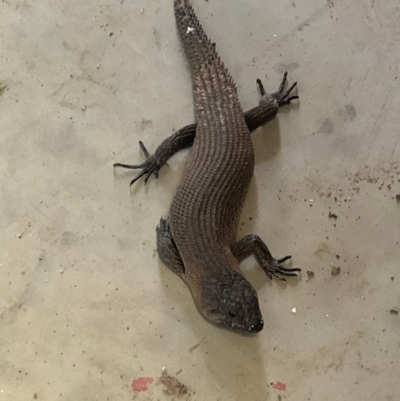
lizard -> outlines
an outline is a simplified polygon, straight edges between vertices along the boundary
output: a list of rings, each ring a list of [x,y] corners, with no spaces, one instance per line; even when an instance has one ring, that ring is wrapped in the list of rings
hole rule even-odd
[[[252,254],[269,278],[276,277],[285,281],[285,276],[296,276],[300,268],[286,268],[282,264],[292,256],[275,259],[262,239],[254,234],[247,235],[237,242],[236,238],[240,214],[252,179],[254,167],[254,151],[250,136],[250,130],[240,103],[234,81],[217,54],[215,46],[208,38],[196,16],[189,0],[174,0],[174,10],[178,31],[191,72],[195,109],[196,125],[190,130],[195,132],[186,168],[171,203],[169,220],[162,218],[157,228],[157,249],[161,261],[185,282],[191,293],[196,306],[205,319],[219,326],[238,332],[255,333],[261,331],[264,325],[256,291],[240,270],[239,263]]]
[[[134,178],[130,181],[131,186],[143,176],[145,185],[153,174],[158,179],[160,169],[165,165],[171,157],[180,151],[192,146],[195,138],[197,123],[186,125],[162,141],[152,156],[145,146],[142,141],[139,141],[139,145],[146,158],[144,162],[136,165],[121,163],[114,163],[112,167],[120,167],[128,169],[141,169],[142,171]],[[285,87],[287,79],[287,72],[285,72],[283,78],[277,91],[270,94],[265,91],[262,81],[258,78],[256,81],[261,95],[259,105],[250,109],[243,114],[249,131],[252,132],[271,121],[277,114],[280,107],[290,104],[292,100],[299,99],[298,95],[289,96],[293,90],[297,85],[295,81],[285,92]]]

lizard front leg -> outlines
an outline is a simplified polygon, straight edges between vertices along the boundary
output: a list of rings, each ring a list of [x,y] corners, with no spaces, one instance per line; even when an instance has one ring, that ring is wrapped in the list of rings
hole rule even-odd
[[[130,169],[139,169],[143,170],[131,181],[130,186],[144,176],[144,182],[147,183],[152,174],[158,179],[158,173],[162,166],[175,154],[181,150],[191,147],[196,135],[197,124],[191,124],[182,128],[164,140],[158,147],[154,155],[150,155],[142,141],[138,143],[146,157],[146,161],[140,164],[134,165],[119,163],[115,163],[113,167],[120,167]],[[264,125],[275,117],[278,111],[279,107],[289,104],[292,100],[300,98],[297,95],[289,96],[298,83],[292,84],[290,88],[285,91],[285,87],[287,78],[287,73],[285,73],[282,81],[278,90],[271,94],[267,94],[260,79],[256,79],[260,91],[261,97],[259,105],[245,112],[244,117],[248,127],[251,132]]]
[[[269,278],[275,277],[282,281],[286,281],[285,276],[297,276],[296,272],[301,272],[301,269],[297,268],[287,268],[282,266],[282,263],[291,258],[291,256],[286,256],[280,259],[275,259],[262,239],[257,235],[251,234],[245,236],[232,247],[232,252],[240,264],[240,262],[249,256],[253,255],[262,269],[263,269]]]
[[[181,150],[191,147],[193,143],[196,133],[196,124],[192,124],[182,128],[164,140],[158,147],[154,155],[150,155],[142,141],[139,141],[139,145],[146,157],[146,161],[137,165],[132,165],[120,163],[115,163],[113,167],[120,167],[130,169],[139,169],[143,170],[129,183],[131,185],[144,176],[145,177],[144,182],[146,183],[152,174],[158,179],[158,173],[162,166],[166,164],[169,159],[175,154]]]

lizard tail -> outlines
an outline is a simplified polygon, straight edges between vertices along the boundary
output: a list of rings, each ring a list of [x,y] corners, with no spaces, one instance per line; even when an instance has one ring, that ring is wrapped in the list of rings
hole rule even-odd
[[[208,38],[196,16],[192,6],[188,0],[175,0],[174,5],[176,19],[178,31],[192,72],[195,73],[203,66],[211,62],[215,62],[218,58],[214,45]]]
[[[241,107],[238,103],[237,92],[236,86],[231,76],[216,52],[215,45],[208,38],[199,21],[189,0],[174,0],[174,8],[178,31],[188,61],[192,76],[195,98],[195,102],[199,107],[204,109],[204,97],[211,98],[219,97],[219,100],[230,103],[233,101],[239,109],[236,111],[240,112]]]

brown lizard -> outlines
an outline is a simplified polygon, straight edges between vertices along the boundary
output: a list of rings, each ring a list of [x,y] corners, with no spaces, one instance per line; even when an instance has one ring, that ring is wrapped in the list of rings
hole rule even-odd
[[[290,256],[278,260],[273,257],[264,242],[256,235],[248,235],[236,242],[239,218],[254,170],[254,151],[250,136],[249,123],[246,119],[239,101],[235,83],[216,52],[214,44],[209,41],[188,0],[174,0],[174,7],[178,30],[191,69],[195,108],[196,125],[191,130],[194,137],[188,163],[171,205],[169,222],[162,218],[157,229],[157,246],[160,259],[186,283],[201,314],[211,322],[233,330],[252,333],[260,331],[264,326],[256,291],[244,277],[239,267],[240,261],[249,256],[254,256],[269,278],[275,277],[284,280],[284,276],[296,276],[300,269],[281,266]],[[263,96],[265,91],[259,83]],[[275,105],[275,114],[280,105]]]

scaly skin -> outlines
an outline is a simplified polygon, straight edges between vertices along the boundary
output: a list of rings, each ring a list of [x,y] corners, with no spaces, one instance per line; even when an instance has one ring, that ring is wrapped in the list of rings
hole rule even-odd
[[[253,253],[269,276],[294,275],[300,269],[285,269],[279,264],[290,257],[278,261],[273,258],[265,244],[256,236],[247,236],[236,244],[239,218],[254,170],[254,152],[249,130],[237,93],[235,83],[217,54],[214,45],[209,41],[188,0],[174,0],[174,7],[178,30],[191,71],[197,127],[194,141],[186,169],[171,204],[169,224],[162,219],[158,232],[158,248],[160,256],[186,283],[201,314],[211,322],[236,331],[257,332],[264,327],[256,291],[243,276],[239,267],[239,260]]]
[[[235,240],[240,212],[252,177],[254,166],[254,152],[249,133],[238,97],[236,87],[232,78],[221,62],[212,43],[208,39],[198,21],[191,6],[187,0],[175,0],[174,4],[178,30],[191,69],[197,127],[196,135],[189,158],[187,167],[171,204],[170,219],[171,233],[185,267],[184,279],[190,290],[198,308],[205,318],[215,323],[225,325],[233,329],[240,329],[252,332],[262,330],[263,322],[255,289],[240,274],[239,265],[230,248]],[[234,308],[229,308],[230,303],[241,310],[240,316]]]

